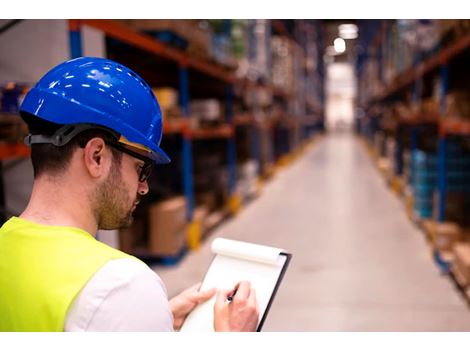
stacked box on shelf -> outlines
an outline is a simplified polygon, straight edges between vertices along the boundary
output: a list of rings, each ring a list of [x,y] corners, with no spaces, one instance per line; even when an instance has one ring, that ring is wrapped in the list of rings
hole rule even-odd
[[[153,204],[149,209],[148,217],[149,225],[149,241],[148,248],[151,253],[158,256],[177,256],[186,248],[186,228],[187,224],[186,213],[186,197],[180,196],[166,200],[162,202]]]
[[[294,94],[292,99],[290,101],[292,102],[290,111],[293,115],[300,116],[304,116],[306,113],[306,103],[305,98],[306,94],[304,80],[305,56],[304,50],[296,43],[292,43],[291,47],[292,51],[293,59],[293,78],[294,82],[293,91]]]
[[[470,154],[464,151],[459,144],[449,141],[447,151],[446,178],[445,211],[444,217],[446,221],[452,221],[457,223],[461,226],[467,227],[470,226]],[[435,208],[435,216],[437,219],[437,213],[438,195],[437,192],[434,198]]]
[[[28,133],[28,129],[26,125],[19,115],[18,110],[27,89],[26,85],[10,82],[0,87],[0,140],[6,142],[22,142],[24,138]]]
[[[270,28],[271,24],[270,20],[256,19],[258,20],[247,20],[246,29],[246,59],[243,66],[239,66],[239,71],[244,72],[247,78],[253,81],[262,81],[267,83],[271,82],[271,32]]]
[[[419,150],[414,150],[411,155],[410,173],[411,177],[411,186],[414,198],[414,208],[415,212],[420,218],[427,219],[432,217],[433,213],[433,195],[437,185],[437,158],[435,154],[426,152]]]
[[[220,146],[223,141],[211,141],[210,143],[198,144],[195,147],[195,155],[197,155],[194,160],[194,186],[196,205],[205,205],[209,212],[215,211],[219,208],[224,206],[228,198],[228,173],[224,154]]]
[[[275,87],[283,90],[288,93],[292,92],[294,88],[294,68],[292,44],[289,39],[281,36],[272,36],[272,82]]]
[[[242,201],[246,201],[250,199],[255,196],[258,191],[258,175],[259,165],[256,160],[247,160],[244,164],[239,166],[238,170],[237,193],[241,196]]]
[[[320,101],[321,97],[321,83],[322,81],[319,73],[320,59],[319,54],[321,51],[319,48],[318,31],[315,26],[305,22],[303,23],[305,34],[305,78],[306,104],[307,104],[306,108],[311,110],[307,113],[313,113],[318,116],[317,108],[321,105]]]
[[[181,110],[178,104],[179,94],[177,90],[173,88],[169,87],[161,87],[157,88],[151,88],[158,101],[162,112],[163,121],[179,117],[181,116]]]
[[[194,121],[194,125],[198,127],[214,127],[219,126],[222,122],[223,108],[223,104],[219,100],[215,99],[200,99],[196,100],[192,100],[190,103],[190,112]]]
[[[204,21],[194,20],[182,20],[160,19],[136,19],[132,20],[128,20],[126,24],[140,31],[155,35],[156,39],[161,40],[167,38],[173,42],[167,44],[173,44],[180,46],[181,40],[176,40],[178,37],[187,41],[187,47],[183,48],[191,55],[205,59],[208,58],[211,50],[211,34],[210,30]]]
[[[470,119],[470,92],[467,90],[455,90],[446,95],[446,108],[447,110],[446,115],[450,118],[456,118],[468,120]]]

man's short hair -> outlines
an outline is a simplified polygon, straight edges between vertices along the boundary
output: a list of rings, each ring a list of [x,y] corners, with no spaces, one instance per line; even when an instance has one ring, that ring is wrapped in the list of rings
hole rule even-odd
[[[74,152],[77,148],[85,146],[88,141],[93,138],[98,137],[108,140],[116,140],[112,134],[101,129],[90,129],[82,132],[73,138],[66,144],[62,146],[57,146],[45,143],[31,145],[31,158],[33,169],[34,179],[45,173],[58,174],[66,170]],[[40,119],[28,113],[22,113],[22,117],[27,124],[31,134],[39,134],[51,136],[64,125],[57,124]],[[123,154],[111,147],[114,162],[120,163]]]

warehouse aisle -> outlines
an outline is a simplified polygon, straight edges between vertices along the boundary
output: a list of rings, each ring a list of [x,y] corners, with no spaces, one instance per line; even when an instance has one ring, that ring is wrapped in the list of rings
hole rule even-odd
[[[423,235],[407,218],[400,202],[386,187],[360,142],[351,135],[329,135],[321,140],[289,167],[281,171],[264,187],[262,196],[242,210],[239,216],[224,223],[205,241],[201,249],[186,256],[177,267],[155,267],[167,286],[170,297],[203,277],[212,256],[208,248],[213,237],[220,236],[277,246],[292,252],[294,257],[265,325],[265,331],[470,331],[470,311],[448,278],[441,276],[432,260]]]

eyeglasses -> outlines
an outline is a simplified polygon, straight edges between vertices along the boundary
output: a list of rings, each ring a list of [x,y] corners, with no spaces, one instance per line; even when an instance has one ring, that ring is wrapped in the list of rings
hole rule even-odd
[[[152,171],[154,162],[150,159],[144,156],[139,153],[129,149],[123,144],[116,142],[106,140],[106,143],[112,147],[135,158],[144,162],[144,165],[138,166],[140,167],[139,178],[139,182],[143,182],[147,181]]]

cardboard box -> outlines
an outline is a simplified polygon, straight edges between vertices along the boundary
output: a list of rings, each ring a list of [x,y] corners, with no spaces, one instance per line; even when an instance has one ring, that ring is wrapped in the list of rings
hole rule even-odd
[[[449,93],[446,97],[447,111],[446,116],[451,117],[465,119],[470,119],[470,93],[465,90],[456,90]]]
[[[466,282],[470,282],[470,243],[459,242],[454,244],[453,251],[455,255],[455,259],[454,263],[455,269]]]
[[[179,254],[186,244],[186,229],[187,225],[186,212],[186,201],[185,197],[179,196],[156,204],[150,207],[149,212],[149,249],[152,254],[162,256],[173,256]]]
[[[135,248],[139,246],[143,243],[145,235],[145,218],[135,218],[134,222],[127,228],[119,229],[119,249],[124,252],[131,254],[134,252]]]
[[[179,95],[177,90],[173,88],[169,87],[163,87],[159,88],[152,88],[152,90],[158,101],[161,109],[165,110],[170,109],[172,109],[178,106],[178,99]]]

